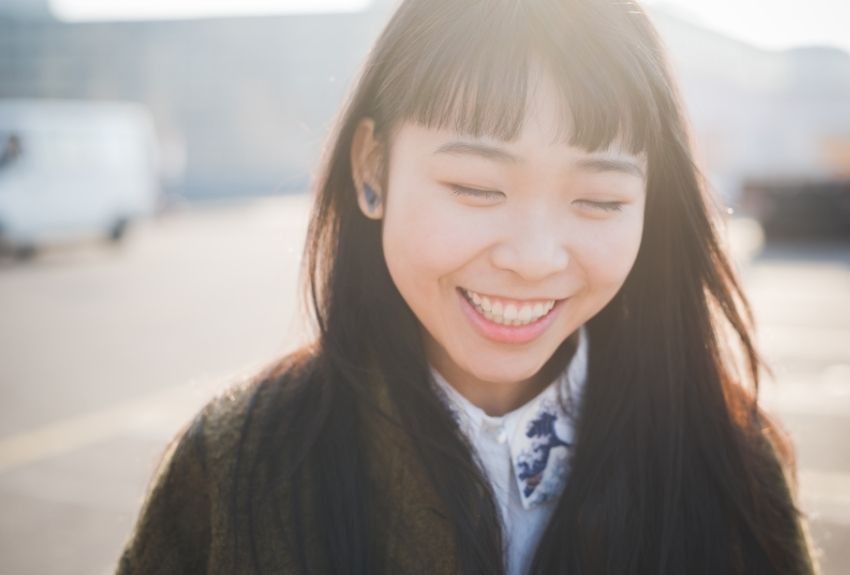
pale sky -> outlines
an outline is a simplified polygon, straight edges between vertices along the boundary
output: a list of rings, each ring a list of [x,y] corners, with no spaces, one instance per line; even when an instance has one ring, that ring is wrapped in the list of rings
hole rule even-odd
[[[801,44],[825,44],[841,47],[850,52],[850,0],[644,0],[647,6],[665,4],[690,19],[734,37],[767,49],[782,49]],[[371,5],[371,0],[49,0],[53,10],[60,19],[72,21],[103,20],[135,20],[238,16],[306,12],[361,11]]]
[[[68,21],[152,20],[239,16],[252,16],[270,14],[317,12],[355,12],[365,9],[371,4],[371,0],[48,0],[52,11],[58,18]]]
[[[644,0],[646,6],[664,5],[698,23],[754,45],[769,49],[783,49],[803,44],[822,44],[836,46],[850,51],[850,1],[846,0]]]

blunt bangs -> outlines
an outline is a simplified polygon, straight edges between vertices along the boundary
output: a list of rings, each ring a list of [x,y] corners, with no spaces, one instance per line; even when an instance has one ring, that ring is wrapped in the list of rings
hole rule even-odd
[[[563,103],[555,140],[592,151],[603,149],[616,142],[635,155],[646,151],[654,134],[661,130],[659,106],[652,95],[662,91],[658,83],[663,81],[660,62],[648,56],[657,52],[642,9],[629,2],[599,2],[591,8],[570,2],[499,0],[468,2],[451,0],[437,3],[426,13],[398,13],[396,17],[416,19],[408,23],[417,33],[393,40],[395,58],[382,64],[387,67],[374,98],[378,125],[397,126],[404,121],[478,137],[484,136],[505,141],[516,141],[522,130],[538,70],[550,77]]]

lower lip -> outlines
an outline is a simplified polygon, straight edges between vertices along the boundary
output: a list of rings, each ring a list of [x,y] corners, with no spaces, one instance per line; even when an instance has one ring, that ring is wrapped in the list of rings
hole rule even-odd
[[[481,314],[465,297],[459,288],[457,291],[461,307],[476,329],[485,337],[493,341],[501,343],[518,344],[528,343],[541,335],[554,320],[563,303],[568,300],[558,300],[548,314],[533,323],[515,326],[504,325],[493,322]]]

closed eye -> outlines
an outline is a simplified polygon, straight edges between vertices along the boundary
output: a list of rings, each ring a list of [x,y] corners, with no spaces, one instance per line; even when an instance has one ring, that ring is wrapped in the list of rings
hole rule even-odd
[[[620,211],[625,203],[626,202],[614,201],[604,201],[582,200],[577,200],[578,203],[589,206],[594,209],[610,212]]]
[[[474,188],[453,184],[449,184],[449,187],[454,195],[480,198],[485,199],[497,199],[505,195],[502,192],[495,190],[487,190]]]
[[[449,187],[454,195],[478,198],[490,200],[499,198],[504,196],[503,192],[496,190],[490,190],[474,188],[455,184],[449,184]],[[605,212],[616,212],[621,210],[625,202],[616,201],[577,200],[578,203],[591,207],[591,208]]]

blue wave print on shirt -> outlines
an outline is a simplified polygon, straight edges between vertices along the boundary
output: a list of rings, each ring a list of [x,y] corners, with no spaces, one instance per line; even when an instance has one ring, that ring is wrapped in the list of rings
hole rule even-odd
[[[572,444],[559,438],[555,432],[555,423],[558,417],[555,413],[544,410],[534,419],[528,425],[525,436],[534,442],[531,452],[522,453],[518,462],[519,472],[518,476],[524,483],[523,493],[526,498],[530,497],[541,483],[550,458],[550,452],[557,447],[563,447],[570,449]]]

